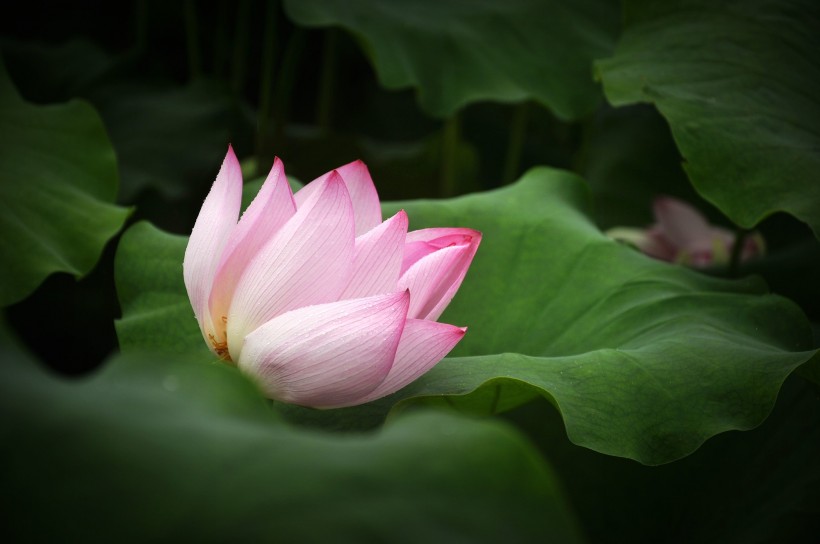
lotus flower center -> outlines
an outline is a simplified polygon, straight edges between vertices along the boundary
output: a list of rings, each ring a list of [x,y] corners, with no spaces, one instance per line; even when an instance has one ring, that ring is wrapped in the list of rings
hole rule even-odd
[[[229,362],[232,362],[229,352],[226,331],[227,317],[222,315],[221,320],[223,324],[223,332],[222,334],[225,339],[224,341],[218,341],[214,335],[215,334],[208,334],[209,339],[215,353],[222,359]]]

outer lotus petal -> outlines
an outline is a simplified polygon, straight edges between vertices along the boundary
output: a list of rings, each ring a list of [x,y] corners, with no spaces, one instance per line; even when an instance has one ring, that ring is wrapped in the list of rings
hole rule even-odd
[[[405,292],[336,302],[297,309],[283,314],[264,324],[246,337],[239,364],[240,369],[255,377],[270,397],[287,402],[316,407],[331,407],[349,404],[374,390],[387,376],[393,364],[406,319],[410,296]]]
[[[469,243],[476,236],[481,234],[471,229],[463,228],[430,228],[409,232],[406,238],[405,251],[401,272],[403,274],[415,263],[423,257],[440,249],[454,245],[463,245]]]
[[[290,187],[285,175],[282,162],[276,157],[272,168],[260,191],[244,213],[227,241],[216,276],[210,298],[210,311],[215,320],[218,341],[225,341],[225,327],[221,316],[227,317],[231,299],[237,284],[245,269],[260,250],[296,212],[296,208]]]
[[[408,224],[407,214],[402,210],[380,225],[366,233],[356,238],[354,257],[353,272],[350,282],[342,294],[341,299],[357,298],[397,291],[398,282]]]
[[[214,183],[203,204],[192,231],[186,250],[183,263],[183,273],[185,285],[195,314],[206,341],[212,328],[211,317],[208,308],[209,297],[222,253],[236,224],[241,205],[242,179],[240,166],[232,148],[229,145],[229,149]]]
[[[471,231],[472,235],[460,245],[445,247],[427,255],[412,265],[400,278],[398,283],[399,289],[410,289],[411,301],[408,318],[436,320],[452,299],[462,282],[480,243],[482,233]],[[408,238],[412,233],[408,233]]]
[[[352,206],[344,183],[338,175],[331,175],[314,201],[300,209],[262,248],[245,269],[236,286],[227,317],[228,346],[232,360],[239,360],[243,339],[253,330],[282,313],[304,306],[336,301],[349,282],[352,269],[354,245],[354,227]]]
[[[425,320],[408,319],[400,340],[395,360],[391,369],[384,381],[375,389],[357,402],[356,404],[372,401],[397,391],[415,380],[429,370],[450,352],[465,334],[466,329],[443,323]]]
[[[356,237],[364,234],[382,222],[381,208],[378,195],[367,166],[358,159],[335,170],[343,179],[349,192],[355,214],[356,228]],[[297,207],[301,207],[333,172],[328,172],[310,183],[296,193],[295,198]]]
[[[682,201],[669,197],[661,197],[654,200],[653,210],[659,225],[667,239],[680,249],[695,251],[709,250],[711,246],[711,228],[706,219],[695,209]]]
[[[655,225],[646,231],[646,236],[643,243],[638,246],[641,251],[647,255],[662,260],[672,262],[674,261],[678,250],[666,237],[662,228],[657,225]]]

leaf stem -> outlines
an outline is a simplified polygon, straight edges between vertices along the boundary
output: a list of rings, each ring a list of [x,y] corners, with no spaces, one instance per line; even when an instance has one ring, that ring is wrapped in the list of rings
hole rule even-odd
[[[746,238],[749,233],[749,229],[737,228],[735,235],[734,244],[733,244],[728,267],[728,273],[729,277],[734,278],[738,277],[743,249]]]
[[[502,180],[505,185],[511,183],[515,180],[519,173],[529,115],[529,102],[524,102],[517,105],[513,110],[510,128],[510,136],[505,161],[504,171]]]

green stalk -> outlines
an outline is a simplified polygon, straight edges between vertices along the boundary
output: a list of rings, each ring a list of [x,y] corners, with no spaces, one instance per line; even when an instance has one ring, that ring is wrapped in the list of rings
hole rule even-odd
[[[520,173],[520,167],[529,115],[529,105],[526,101],[517,105],[513,111],[510,128],[510,134],[506,156],[503,177],[502,179],[504,184],[512,183]]]
[[[233,55],[231,67],[231,87],[237,94],[241,94],[244,89],[247,71],[250,9],[250,0],[240,0],[238,6],[235,30],[233,38],[234,44]]]
[[[317,125],[319,126],[323,133],[327,133],[330,127],[332,110],[333,96],[335,85],[337,54],[338,30],[331,28],[325,34],[325,38],[323,50],[323,61],[320,79],[320,83],[316,114]]]
[[[266,4],[265,23],[263,34],[263,45],[259,97],[258,128],[256,144],[257,168],[258,175],[264,175],[268,160],[264,155],[268,144],[271,109],[272,90],[275,59],[276,29],[278,8],[275,0],[268,0]]]
[[[457,191],[457,158],[460,136],[460,121],[458,112],[445,121],[443,129],[442,146],[442,156],[440,186],[440,197],[446,197],[454,196]]]
[[[732,250],[728,267],[728,274],[730,278],[736,278],[739,274],[740,265],[744,244],[750,230],[739,228],[736,231],[734,244]]]
[[[184,15],[186,38],[190,79],[195,79],[201,76],[202,72],[202,58],[200,48],[198,33],[198,27],[195,4],[193,0],[185,0],[184,5]]]

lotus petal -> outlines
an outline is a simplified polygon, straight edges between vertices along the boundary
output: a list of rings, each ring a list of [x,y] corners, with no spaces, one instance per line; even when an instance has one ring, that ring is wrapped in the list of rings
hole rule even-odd
[[[414,381],[429,370],[450,352],[466,333],[466,328],[426,320],[408,319],[399,343],[395,360],[387,376],[381,384],[358,403],[368,402],[393,393]]]
[[[396,291],[400,272],[408,223],[407,215],[404,211],[400,211],[392,217],[368,232],[356,238],[354,256],[353,271],[350,282],[342,294],[341,299],[356,298]]]
[[[322,185],[318,197],[298,210],[295,214],[257,254],[244,271],[236,287],[227,317],[228,346],[231,360],[239,360],[242,341],[250,332],[282,313],[305,306],[335,301],[349,283],[353,265],[354,239],[353,209],[345,185],[340,176],[333,174]]]
[[[332,407],[353,403],[375,389],[387,376],[393,364],[405,324],[410,295],[405,291],[300,308],[281,315],[259,327],[246,337],[238,365],[241,370],[254,377],[269,396],[287,402],[316,407]]]
[[[216,179],[203,204],[192,231],[183,261],[183,277],[190,300],[204,337],[213,351],[208,335],[214,330],[208,306],[208,302],[222,253],[236,225],[241,206],[242,180],[240,165],[230,145],[228,151]]]
[[[334,170],[342,177],[349,192],[355,214],[356,226],[356,237],[364,234],[382,222],[381,208],[378,195],[368,169],[362,161],[357,160]],[[308,184],[295,194],[296,206],[300,208],[317,189],[333,172],[328,172]]]

